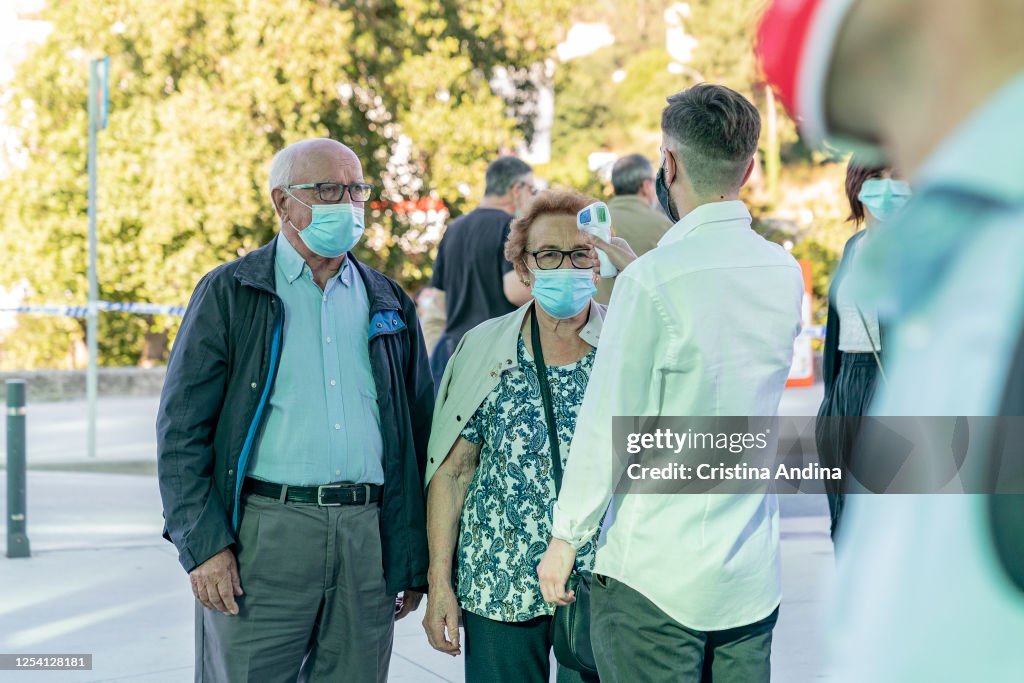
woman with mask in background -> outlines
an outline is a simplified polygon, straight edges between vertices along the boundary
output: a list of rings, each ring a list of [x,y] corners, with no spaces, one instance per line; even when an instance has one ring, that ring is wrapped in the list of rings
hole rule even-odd
[[[547,683],[549,677],[553,606],[543,601],[535,568],[550,539],[552,511],[594,359],[605,308],[591,300],[595,292],[595,254],[587,235],[578,230],[575,215],[593,201],[575,192],[545,191],[537,196],[525,214],[513,221],[505,252],[524,285],[530,286],[534,299],[512,313],[482,323],[464,336],[448,363],[438,391],[426,472],[430,566],[428,575],[430,598],[423,624],[432,647],[454,656],[461,652],[458,624],[460,612],[465,630],[465,670],[467,683]],[[579,549],[576,570],[591,571],[597,538]],[[583,681],[577,672],[559,666],[558,681]]]
[[[845,188],[851,211],[849,218],[857,227],[866,226],[847,241],[841,261],[830,287],[823,365],[825,391],[816,426],[816,440],[821,464],[826,467],[841,467],[845,476],[849,470],[850,458],[861,417],[870,406],[879,374],[884,377],[884,331],[880,328],[876,312],[858,305],[848,287],[844,287],[843,279],[864,243],[910,199],[910,187],[894,177],[890,168],[864,165],[854,157],[849,161]],[[836,538],[844,506],[842,481],[826,480],[826,492],[830,510],[832,539]]]

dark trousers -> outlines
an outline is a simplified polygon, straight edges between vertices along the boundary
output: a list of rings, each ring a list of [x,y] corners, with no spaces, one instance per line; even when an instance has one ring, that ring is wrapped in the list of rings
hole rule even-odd
[[[395,596],[386,592],[382,563],[378,505],[321,507],[315,504],[287,503],[257,495],[249,495],[243,499],[244,510],[239,531],[237,559],[243,595],[237,599],[240,614],[230,617],[196,603],[195,683],[321,683],[341,681],[348,683],[384,683],[387,679],[393,639]]]
[[[435,398],[440,386],[444,371],[446,367],[447,363],[461,339],[461,335],[459,335],[445,331],[440,337],[433,350],[430,355],[429,361],[431,373],[433,378],[435,391]]]
[[[845,494],[841,485],[854,467],[852,455],[861,423],[861,418],[866,412],[873,398],[878,376],[878,365],[872,353],[842,353],[839,371],[819,409],[815,432],[819,460],[823,467],[839,467],[843,473],[843,480],[825,480],[826,493],[829,505],[831,522],[830,529],[832,538],[836,539],[845,506]]]
[[[770,681],[770,654],[773,629],[778,617],[778,607],[767,617],[753,624],[719,631],[696,631],[677,622],[637,591],[614,579],[595,574],[591,586],[592,614],[591,635],[600,678],[605,683],[762,683]]]
[[[489,619],[464,610],[463,621],[465,632],[465,683],[548,683],[550,675],[550,654],[552,646],[552,618],[547,616],[537,617],[525,622],[504,622]],[[557,673],[557,683],[596,683],[596,678],[584,678],[577,672],[559,665]]]

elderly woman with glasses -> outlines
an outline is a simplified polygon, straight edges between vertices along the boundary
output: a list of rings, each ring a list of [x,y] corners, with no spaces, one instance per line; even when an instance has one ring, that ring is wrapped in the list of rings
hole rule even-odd
[[[424,625],[432,647],[454,656],[461,652],[458,627],[460,611],[465,632],[465,670],[467,682],[548,682],[553,606],[543,601],[535,568],[550,538],[552,513],[563,468],[592,367],[605,309],[591,299],[595,291],[595,255],[588,237],[577,229],[576,214],[592,201],[576,192],[544,191],[537,196],[525,215],[513,221],[505,252],[524,284],[531,287],[534,299],[510,314],[484,322],[465,335],[445,369],[435,410],[426,471],[428,489],[429,599]],[[589,572],[593,563],[596,538],[579,550],[575,568]],[[580,674],[560,666],[559,681],[582,681]]]

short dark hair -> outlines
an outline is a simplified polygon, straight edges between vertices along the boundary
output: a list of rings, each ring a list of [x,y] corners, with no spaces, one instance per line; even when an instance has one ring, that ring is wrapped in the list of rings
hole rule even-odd
[[[644,182],[648,180],[653,180],[654,176],[653,165],[646,157],[640,154],[630,154],[616,161],[611,171],[611,180],[615,195],[634,195],[639,192]]]
[[[891,171],[890,167],[865,164],[854,155],[849,160],[845,185],[845,189],[851,212],[847,219],[859,226],[865,220],[865,210],[859,198],[860,192],[865,181],[874,178],[880,178],[884,172]]]
[[[502,156],[491,162],[488,166],[485,173],[485,196],[503,196],[509,192],[517,180],[528,174],[532,173],[532,168],[520,159],[513,156]]]
[[[754,105],[741,94],[724,86],[704,83],[695,86],[667,98],[668,105],[662,112],[662,132],[673,141],[691,182],[698,193],[711,194],[735,191],[740,187],[749,164],[756,151],[760,132],[760,114]]]

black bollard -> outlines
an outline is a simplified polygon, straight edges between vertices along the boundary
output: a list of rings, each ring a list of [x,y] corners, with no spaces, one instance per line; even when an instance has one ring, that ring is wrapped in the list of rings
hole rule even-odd
[[[30,548],[26,528],[26,404],[25,381],[20,379],[6,381],[7,392],[7,558],[30,557]]]

